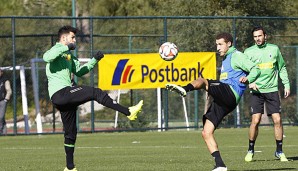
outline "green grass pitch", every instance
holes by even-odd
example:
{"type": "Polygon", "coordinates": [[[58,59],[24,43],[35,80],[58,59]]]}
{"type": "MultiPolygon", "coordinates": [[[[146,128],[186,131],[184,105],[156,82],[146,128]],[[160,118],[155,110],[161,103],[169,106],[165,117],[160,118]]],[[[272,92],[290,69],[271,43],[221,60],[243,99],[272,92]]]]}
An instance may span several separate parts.
{"type": "MultiPolygon", "coordinates": [[[[181,171],[199,171],[212,170],[214,163],[213,159],[209,153],[201,136],[201,130],[172,130],[163,132],[152,131],[142,132],[129,132],[82,134],[78,134],[75,153],[75,162],[76,166],[79,171],[181,171]]],[[[273,127],[260,127],[259,136],[256,143],[254,161],[249,163],[244,161],[245,156],[248,144],[248,128],[243,128],[239,129],[233,128],[216,130],[215,134],[223,159],[227,166],[229,171],[275,171],[298,170],[298,127],[284,127],[285,136],[283,149],[290,162],[280,162],[274,158],[275,144],[273,127]]],[[[62,171],[65,166],[65,158],[62,134],[49,135],[9,136],[0,136],[0,171],[62,171]]]]}

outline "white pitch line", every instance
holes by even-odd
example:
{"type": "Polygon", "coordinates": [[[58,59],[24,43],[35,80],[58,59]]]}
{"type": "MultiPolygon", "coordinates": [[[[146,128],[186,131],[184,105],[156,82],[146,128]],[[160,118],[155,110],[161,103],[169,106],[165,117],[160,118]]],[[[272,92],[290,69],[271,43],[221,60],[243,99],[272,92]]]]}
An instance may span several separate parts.
{"type": "MultiPolygon", "coordinates": [[[[130,149],[141,148],[145,149],[156,148],[173,148],[177,149],[178,148],[183,149],[187,149],[187,148],[191,149],[198,148],[198,146],[142,146],[136,145],[138,146],[77,146],[74,148],[81,149],[113,149],[111,148],[118,149],[130,149]]],[[[56,149],[58,148],[44,147],[8,147],[6,148],[0,148],[0,149],[7,150],[45,150],[52,149],[56,149]]],[[[61,148],[62,150],[62,147],[61,148]]]]}
{"type": "MultiPolygon", "coordinates": [[[[121,149],[130,149],[134,148],[144,149],[148,149],[153,148],[151,149],[158,148],[167,148],[167,149],[171,148],[178,149],[178,148],[183,149],[194,149],[201,148],[201,146],[161,146],[144,146],[136,145],[134,146],[77,146],[74,148],[81,149],[121,149]]],[[[5,148],[0,148],[0,149],[7,150],[42,150],[53,149],[57,149],[57,147],[9,147],[5,148]]],[[[222,148],[245,148],[248,146],[222,146],[222,148]]],[[[266,145],[268,146],[256,146],[259,148],[271,148],[276,146],[274,145],[269,145],[271,146],[266,145]]],[[[287,145],[283,147],[285,148],[298,147],[298,145],[287,145]]],[[[263,152],[261,151],[254,151],[257,152],[263,152]]],[[[62,146],[58,148],[63,148],[62,146]]]]}

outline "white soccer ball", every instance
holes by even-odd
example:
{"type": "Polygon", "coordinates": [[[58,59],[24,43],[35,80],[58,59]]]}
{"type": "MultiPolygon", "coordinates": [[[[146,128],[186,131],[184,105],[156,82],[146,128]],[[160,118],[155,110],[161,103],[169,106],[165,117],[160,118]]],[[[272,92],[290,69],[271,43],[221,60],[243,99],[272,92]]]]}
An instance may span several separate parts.
{"type": "Polygon", "coordinates": [[[170,42],[166,42],[164,43],[160,46],[159,51],[160,56],[163,60],[170,61],[174,60],[177,57],[178,53],[178,49],[176,45],[174,43],[170,42]]]}

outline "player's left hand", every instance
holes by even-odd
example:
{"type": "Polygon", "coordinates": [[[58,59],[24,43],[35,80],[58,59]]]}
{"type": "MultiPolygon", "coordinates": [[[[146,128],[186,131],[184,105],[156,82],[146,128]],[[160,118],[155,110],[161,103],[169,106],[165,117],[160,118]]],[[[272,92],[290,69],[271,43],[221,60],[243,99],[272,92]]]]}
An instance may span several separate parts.
{"type": "Polygon", "coordinates": [[[290,90],[289,89],[285,89],[284,92],[284,98],[287,98],[290,94],[290,90]]]}
{"type": "Polygon", "coordinates": [[[98,51],[98,52],[94,54],[94,58],[98,61],[100,61],[104,56],[104,54],[100,51],[98,51]]]}

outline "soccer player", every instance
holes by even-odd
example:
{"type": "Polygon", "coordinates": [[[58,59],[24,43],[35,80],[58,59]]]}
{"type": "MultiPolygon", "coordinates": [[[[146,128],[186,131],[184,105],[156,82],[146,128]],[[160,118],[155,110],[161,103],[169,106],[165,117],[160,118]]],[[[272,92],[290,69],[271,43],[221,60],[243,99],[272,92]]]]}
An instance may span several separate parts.
{"type": "Polygon", "coordinates": [[[274,124],[274,130],[275,134],[276,146],[275,156],[282,161],[288,161],[282,149],[283,136],[283,132],[282,119],[280,114],[281,110],[280,101],[278,90],[278,77],[280,77],[285,88],[284,91],[284,97],[287,98],[290,94],[290,85],[286,68],[284,60],[279,49],[276,45],[267,43],[266,40],[267,36],[265,30],[261,27],[257,27],[253,28],[252,33],[255,43],[256,44],[248,48],[244,52],[252,62],[260,68],[261,72],[260,76],[252,85],[253,89],[251,91],[251,101],[250,99],[251,107],[252,119],[249,131],[249,145],[247,154],[245,157],[245,161],[249,162],[253,160],[255,142],[257,138],[258,134],[258,126],[261,120],[261,117],[264,112],[264,103],[266,103],[267,113],[268,116],[271,116],[274,124]]]}
{"type": "Polygon", "coordinates": [[[7,104],[11,97],[12,93],[12,91],[9,79],[8,79],[3,75],[3,71],[0,67],[0,135],[6,135],[7,133],[6,123],[5,118],[7,104]]]}
{"type": "Polygon", "coordinates": [[[213,97],[213,100],[206,113],[203,117],[203,125],[202,136],[206,144],[208,149],[212,156],[215,160],[215,167],[212,171],[226,171],[227,168],[222,159],[214,136],[214,132],[215,130],[221,122],[223,118],[235,109],[240,99],[246,88],[246,84],[251,83],[256,79],[260,72],[258,68],[242,53],[232,46],[233,42],[233,38],[231,34],[227,33],[221,33],[217,35],[216,40],[217,50],[221,58],[223,58],[221,70],[220,79],[219,81],[215,80],[210,80],[202,78],[201,77],[182,87],[174,84],[167,84],[166,87],[168,90],[176,92],[182,96],[186,96],[187,92],[192,91],[198,89],[203,89],[207,91],[209,95],[213,97]]]}
{"type": "Polygon", "coordinates": [[[72,73],[79,77],[89,72],[105,55],[99,50],[88,63],[81,65],[77,58],[69,51],[76,49],[76,38],[75,36],[77,29],[70,26],[62,26],[58,32],[58,42],[49,50],[43,55],[43,58],[46,63],[46,73],[48,80],[48,87],[49,95],[54,106],[60,111],[64,130],[64,147],[66,155],[66,167],[63,171],[70,171],[68,170],[76,171],[73,157],[75,144],[77,135],[76,118],[76,111],[78,106],[89,101],[94,100],[105,106],[118,111],[127,116],[129,120],[135,120],[142,107],[143,103],[142,99],[136,106],[129,107],[129,108],[122,106],[110,98],[107,93],[98,88],[86,86],[72,85],[71,78],[72,73]]]}

